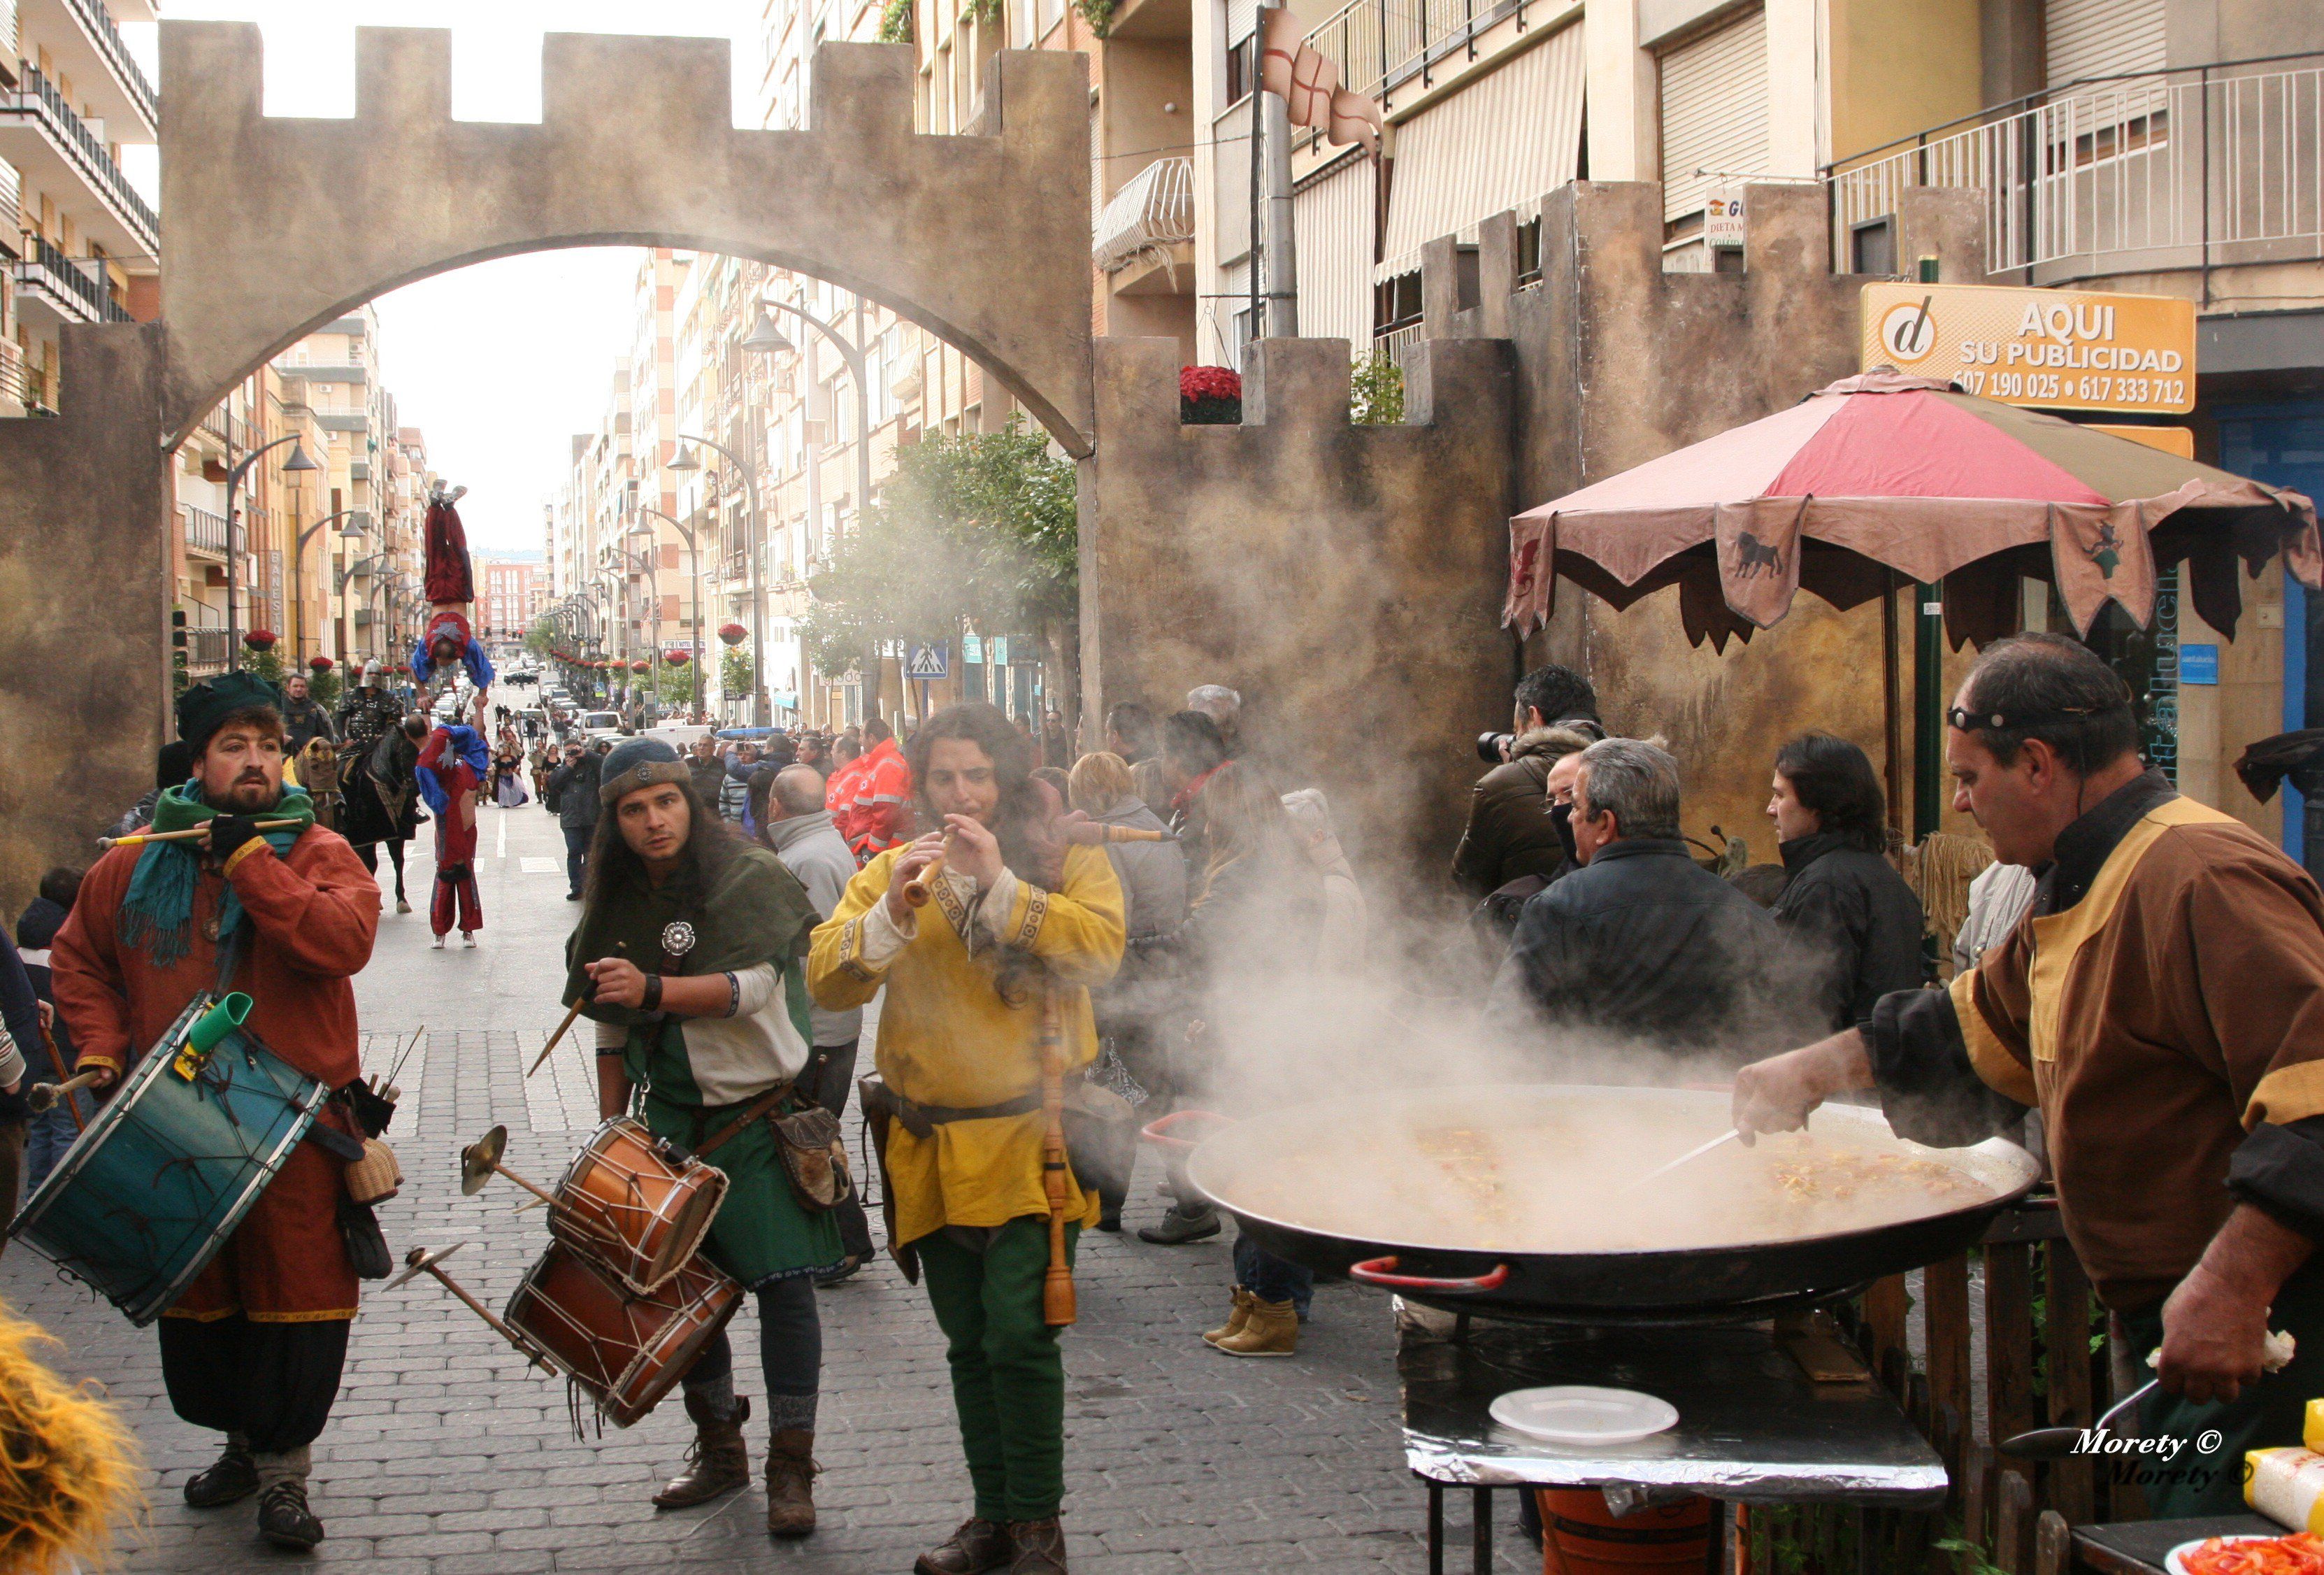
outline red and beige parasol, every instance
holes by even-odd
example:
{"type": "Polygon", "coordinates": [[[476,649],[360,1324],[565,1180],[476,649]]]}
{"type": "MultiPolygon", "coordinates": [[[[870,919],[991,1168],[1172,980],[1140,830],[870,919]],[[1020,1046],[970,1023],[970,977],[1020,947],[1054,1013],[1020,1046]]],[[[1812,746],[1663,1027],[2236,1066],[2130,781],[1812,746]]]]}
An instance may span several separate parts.
{"type": "Polygon", "coordinates": [[[1512,521],[1510,577],[1503,622],[1527,635],[1548,619],[1561,574],[1619,607],[1676,583],[1689,638],[1718,644],[1783,619],[1801,586],[1843,609],[1884,594],[1895,575],[1941,585],[1952,643],[1994,640],[2016,627],[2018,576],[2052,580],[2081,634],[2112,598],[2143,628],[2152,616],[2157,573],[2184,561],[2193,605],[2205,622],[2232,636],[2241,603],[2234,563],[2240,557],[2254,574],[2281,550],[2292,574],[2313,588],[2324,576],[2315,507],[2309,498],[2045,414],[1960,393],[1952,384],[1879,369],[1834,383],[1791,408],[1669,454],[1519,514],[1512,521]]]}

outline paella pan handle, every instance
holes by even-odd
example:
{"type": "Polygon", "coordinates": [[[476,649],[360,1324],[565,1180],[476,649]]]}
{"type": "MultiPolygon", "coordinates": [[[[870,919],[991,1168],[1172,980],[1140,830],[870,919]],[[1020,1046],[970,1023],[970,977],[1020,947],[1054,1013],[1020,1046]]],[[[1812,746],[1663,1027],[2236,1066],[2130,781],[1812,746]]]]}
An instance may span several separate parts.
{"type": "Polygon", "coordinates": [[[1226,1122],[1231,1119],[1211,1111],[1189,1107],[1159,1117],[1140,1129],[1140,1137],[1145,1142],[1167,1149],[1191,1150],[1198,1145],[1195,1140],[1176,1135],[1171,1129],[1176,1125],[1188,1119],[1226,1122]]]}
{"type": "Polygon", "coordinates": [[[1498,1290],[1508,1281],[1510,1271],[1507,1264],[1499,1265],[1484,1275],[1469,1277],[1440,1277],[1396,1273],[1399,1260],[1393,1255],[1354,1264],[1348,1270],[1349,1276],[1359,1283],[1380,1288],[1431,1292],[1443,1294],[1485,1292],[1498,1290]]]}

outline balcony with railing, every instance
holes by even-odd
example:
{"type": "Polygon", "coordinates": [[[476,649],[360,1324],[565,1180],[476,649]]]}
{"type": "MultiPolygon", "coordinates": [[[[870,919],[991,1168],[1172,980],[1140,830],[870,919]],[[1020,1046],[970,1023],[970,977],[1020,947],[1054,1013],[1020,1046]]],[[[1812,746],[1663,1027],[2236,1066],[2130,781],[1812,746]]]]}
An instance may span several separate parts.
{"type": "Polygon", "coordinates": [[[1098,268],[1116,276],[1116,290],[1134,288],[1157,269],[1166,272],[1174,286],[1180,264],[1191,262],[1196,220],[1192,158],[1175,155],[1156,160],[1126,182],[1106,204],[1093,227],[1093,257],[1098,268]]]}
{"type": "Polygon", "coordinates": [[[159,255],[159,218],[127,179],[106,146],[42,71],[26,65],[17,91],[0,94],[0,153],[31,181],[46,189],[53,199],[65,200],[72,185],[85,187],[97,199],[93,204],[71,205],[81,231],[117,257],[151,258],[159,255]]]}
{"type": "Polygon", "coordinates": [[[196,677],[223,672],[226,665],[230,644],[228,631],[222,627],[189,627],[184,630],[186,662],[189,672],[196,677]]]}
{"type": "Polygon", "coordinates": [[[1899,198],[1906,186],[1973,188],[1985,193],[1988,273],[2019,273],[2029,283],[2059,284],[2103,275],[2317,260],[2324,256],[2324,57],[2308,54],[2083,82],[2018,101],[1842,162],[1827,171],[1836,269],[1888,271],[1899,198]]]}
{"type": "Polygon", "coordinates": [[[186,545],[189,553],[225,561],[227,549],[227,523],[224,516],[213,511],[190,505],[181,505],[179,509],[183,522],[186,545]]]}
{"type": "MultiPolygon", "coordinates": [[[[1337,67],[1342,86],[1376,100],[1385,113],[1396,109],[1398,100],[1429,90],[1445,72],[1463,68],[1480,57],[1480,41],[1494,27],[1513,16],[1522,28],[1534,0],[1351,0],[1307,34],[1306,42],[1337,67]]],[[[1314,131],[1305,134],[1310,141],[1323,134],[1314,131]]]]}
{"type": "Polygon", "coordinates": [[[113,14],[104,0],[15,0],[17,32],[26,42],[20,53],[30,58],[44,51],[58,72],[73,82],[80,97],[118,134],[112,140],[125,143],[152,141],[158,125],[157,94],[124,41],[113,14]],[[115,125],[115,118],[125,118],[135,125],[115,125]]]}
{"type": "Polygon", "coordinates": [[[87,270],[102,266],[101,261],[71,259],[47,240],[34,236],[31,249],[32,255],[13,264],[20,309],[44,310],[60,322],[127,322],[134,320],[87,270]]]}

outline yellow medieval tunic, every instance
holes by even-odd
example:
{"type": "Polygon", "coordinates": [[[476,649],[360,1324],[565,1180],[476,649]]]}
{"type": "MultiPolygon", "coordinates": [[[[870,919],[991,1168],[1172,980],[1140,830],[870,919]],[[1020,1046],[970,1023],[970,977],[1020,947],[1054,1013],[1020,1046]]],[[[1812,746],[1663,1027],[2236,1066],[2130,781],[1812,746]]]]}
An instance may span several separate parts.
{"type": "MultiPolygon", "coordinates": [[[[875,1065],[892,1092],[921,1105],[958,1108],[993,1107],[1039,1093],[1042,1068],[1038,987],[1016,1006],[1003,1002],[994,986],[996,941],[1030,951],[1047,965],[1050,988],[1057,994],[1068,1070],[1086,1066],[1098,1052],[1088,989],[1111,978],[1121,960],[1125,936],[1123,895],[1103,849],[1075,845],[1066,849],[1061,889],[1050,892],[1008,874],[980,897],[970,878],[948,871],[932,889],[935,901],[899,926],[887,916],[884,901],[901,847],[881,853],[853,879],[831,917],[813,932],[808,986],[816,1004],[834,1012],[861,1006],[887,984],[878,1024],[875,1065]],[[975,955],[964,936],[979,939],[975,955]]],[[[1021,1115],[942,1123],[924,1140],[896,1123],[890,1131],[887,1163],[895,1210],[895,1246],[906,1246],[947,1225],[986,1228],[1049,1211],[1041,1177],[1045,1117],[1038,1109],[1021,1115]]],[[[1098,1200],[1069,1173],[1066,1218],[1088,1226],[1097,1218],[1098,1200]]]]}

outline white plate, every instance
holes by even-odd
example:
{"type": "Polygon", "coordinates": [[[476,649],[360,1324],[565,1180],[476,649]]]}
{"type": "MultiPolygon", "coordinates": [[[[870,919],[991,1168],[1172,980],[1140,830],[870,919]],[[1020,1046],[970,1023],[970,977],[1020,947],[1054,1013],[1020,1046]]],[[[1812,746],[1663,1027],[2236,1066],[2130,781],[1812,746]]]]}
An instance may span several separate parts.
{"type": "MultiPolygon", "coordinates": [[[[2212,1539],[2193,1539],[2172,1549],[2166,1556],[2165,1569],[2169,1575],[2190,1575],[2183,1555],[2192,1552],[2212,1539]]],[[[2289,1531],[2268,1534],[2232,1534],[2218,1539],[2230,1546],[2248,1543],[2273,1542],[2292,1534],[2289,1531]]]]}
{"type": "Polygon", "coordinates": [[[1632,1442],[1667,1430],[1679,1421],[1678,1410],[1659,1397],[1633,1390],[1581,1385],[1562,1385],[1516,1390],[1499,1396],[1490,1404],[1489,1413],[1495,1421],[1517,1431],[1554,1442],[1569,1445],[1602,1445],[1632,1442]]]}

